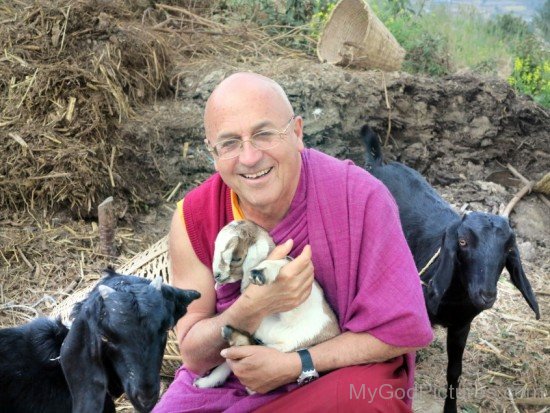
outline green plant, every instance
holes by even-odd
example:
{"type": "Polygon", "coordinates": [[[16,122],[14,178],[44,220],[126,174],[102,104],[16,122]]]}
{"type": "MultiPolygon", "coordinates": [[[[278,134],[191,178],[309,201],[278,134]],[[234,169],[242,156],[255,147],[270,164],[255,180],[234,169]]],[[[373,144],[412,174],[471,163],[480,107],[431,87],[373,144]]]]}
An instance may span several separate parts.
{"type": "Polygon", "coordinates": [[[309,23],[310,28],[310,34],[314,39],[318,39],[323,28],[336,5],[336,3],[330,3],[326,6],[313,15],[309,23]]]}
{"type": "Polygon", "coordinates": [[[530,57],[523,58],[521,57],[516,57],[512,74],[507,81],[518,90],[533,97],[535,101],[546,107],[550,107],[550,60],[545,60],[538,63],[532,61],[530,57]]]}

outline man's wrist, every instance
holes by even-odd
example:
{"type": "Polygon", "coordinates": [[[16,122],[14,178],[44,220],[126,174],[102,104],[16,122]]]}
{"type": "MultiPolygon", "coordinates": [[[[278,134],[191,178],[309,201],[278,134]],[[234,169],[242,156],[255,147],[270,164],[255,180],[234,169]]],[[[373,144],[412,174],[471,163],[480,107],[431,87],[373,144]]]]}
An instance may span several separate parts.
{"type": "Polygon", "coordinates": [[[302,386],[306,384],[319,378],[319,374],[315,368],[310,352],[306,349],[302,349],[297,351],[301,362],[301,373],[297,380],[298,385],[302,386]]]}
{"type": "Polygon", "coordinates": [[[302,370],[302,366],[300,358],[297,352],[293,351],[295,352],[284,353],[288,355],[289,362],[289,366],[287,370],[289,373],[287,383],[296,383],[300,375],[302,370]]]}
{"type": "Polygon", "coordinates": [[[253,305],[252,299],[245,294],[243,294],[226,310],[227,324],[229,324],[236,328],[246,331],[252,334],[257,330],[262,320],[265,316],[257,306],[253,305]]]}

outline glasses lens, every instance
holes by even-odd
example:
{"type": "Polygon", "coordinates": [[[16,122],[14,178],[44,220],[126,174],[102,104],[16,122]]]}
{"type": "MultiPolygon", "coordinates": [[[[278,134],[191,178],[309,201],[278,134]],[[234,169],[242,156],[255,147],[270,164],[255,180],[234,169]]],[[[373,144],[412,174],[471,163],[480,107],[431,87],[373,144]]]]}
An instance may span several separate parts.
{"type": "Polygon", "coordinates": [[[252,144],[258,149],[265,150],[270,149],[279,144],[281,140],[279,131],[274,130],[267,130],[265,131],[261,131],[255,134],[251,138],[252,144]]]}
{"type": "Polygon", "coordinates": [[[241,141],[238,139],[227,139],[222,141],[215,145],[217,155],[221,158],[231,158],[236,156],[240,153],[241,149],[241,141]]]}

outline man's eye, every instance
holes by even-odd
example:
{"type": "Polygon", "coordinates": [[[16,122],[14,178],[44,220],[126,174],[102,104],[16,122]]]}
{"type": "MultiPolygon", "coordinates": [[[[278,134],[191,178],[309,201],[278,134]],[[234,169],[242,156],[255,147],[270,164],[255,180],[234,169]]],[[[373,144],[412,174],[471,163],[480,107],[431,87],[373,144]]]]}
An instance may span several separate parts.
{"type": "Polygon", "coordinates": [[[256,140],[270,140],[276,136],[277,134],[277,132],[272,130],[267,130],[265,131],[261,131],[255,134],[254,134],[253,138],[256,140]]]}
{"type": "Polygon", "coordinates": [[[227,139],[229,140],[225,140],[217,144],[217,147],[222,150],[225,150],[234,148],[238,146],[239,145],[239,141],[235,139],[227,139]]]}

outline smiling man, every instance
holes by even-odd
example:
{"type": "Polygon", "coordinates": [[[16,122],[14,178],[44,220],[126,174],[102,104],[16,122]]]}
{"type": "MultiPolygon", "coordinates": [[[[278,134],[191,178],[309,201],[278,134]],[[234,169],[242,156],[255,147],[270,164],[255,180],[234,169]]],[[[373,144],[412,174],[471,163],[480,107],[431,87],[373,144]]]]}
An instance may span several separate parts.
{"type": "Polygon", "coordinates": [[[237,73],[224,80],[212,93],[205,107],[205,143],[214,157],[216,173],[182,200],[172,220],[170,236],[171,277],[174,286],[201,291],[201,298],[192,304],[176,328],[184,365],[155,409],[157,413],[200,411],[273,411],[283,409],[303,411],[361,411],[410,412],[415,350],[428,344],[432,337],[416,269],[401,230],[395,203],[384,186],[365,171],[348,161],[340,161],[303,146],[302,117],[296,116],[282,88],[271,79],[252,73],[237,73]],[[342,335],[300,352],[284,353],[262,346],[227,347],[220,334],[222,326],[228,324],[253,334],[264,316],[293,309],[308,297],[314,276],[324,290],[327,300],[337,314],[342,335]],[[237,283],[215,288],[211,269],[216,235],[223,226],[235,219],[248,219],[265,228],[279,245],[272,254],[273,259],[289,255],[296,258],[282,269],[276,282],[267,286],[250,285],[242,296],[237,283]],[[196,389],[193,380],[226,360],[234,373],[222,388],[196,389]],[[249,396],[246,387],[257,393],[249,396]]]}

